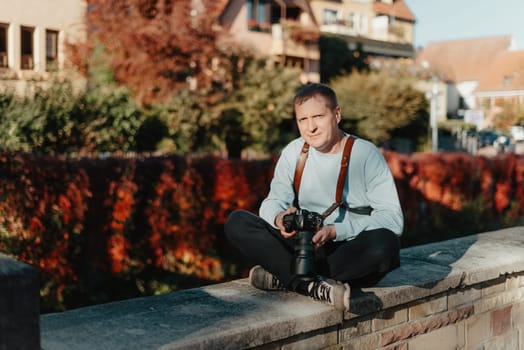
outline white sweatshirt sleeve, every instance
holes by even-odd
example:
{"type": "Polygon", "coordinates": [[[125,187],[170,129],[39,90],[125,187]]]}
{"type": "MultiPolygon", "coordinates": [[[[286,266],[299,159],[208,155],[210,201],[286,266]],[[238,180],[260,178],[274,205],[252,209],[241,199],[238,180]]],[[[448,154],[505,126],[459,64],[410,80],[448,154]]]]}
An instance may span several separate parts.
{"type": "Polygon", "coordinates": [[[303,140],[297,139],[286,146],[283,150],[276,164],[273,177],[270,186],[270,190],[268,195],[263,201],[259,210],[259,214],[263,219],[276,228],[274,220],[279,213],[293,206],[294,196],[295,196],[293,186],[294,174],[298,157],[303,144],[303,140]]]}
{"type": "Polygon", "coordinates": [[[350,162],[345,194],[347,203],[352,207],[370,205],[373,209],[371,215],[361,215],[346,212],[341,221],[335,219],[335,225],[337,234],[336,241],[352,239],[362,231],[383,228],[389,229],[398,235],[402,233],[404,219],[393,177],[386,161],[378,148],[366,141],[360,140],[356,143],[358,151],[352,154],[350,162]]]}

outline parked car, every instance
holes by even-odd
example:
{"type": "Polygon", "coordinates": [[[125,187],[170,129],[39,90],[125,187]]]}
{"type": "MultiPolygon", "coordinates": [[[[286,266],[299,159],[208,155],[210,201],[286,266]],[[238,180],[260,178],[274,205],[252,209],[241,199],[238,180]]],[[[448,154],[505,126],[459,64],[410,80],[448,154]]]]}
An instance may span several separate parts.
{"type": "Polygon", "coordinates": [[[499,138],[500,134],[494,131],[488,130],[482,130],[484,131],[479,131],[477,135],[478,147],[480,148],[494,145],[494,142],[499,138]]]}

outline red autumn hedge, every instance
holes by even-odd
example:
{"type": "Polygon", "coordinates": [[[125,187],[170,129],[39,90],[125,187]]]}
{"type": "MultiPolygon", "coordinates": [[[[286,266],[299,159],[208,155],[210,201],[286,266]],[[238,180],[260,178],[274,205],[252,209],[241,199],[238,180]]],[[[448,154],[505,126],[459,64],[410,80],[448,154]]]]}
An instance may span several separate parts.
{"type": "MultiPolygon", "coordinates": [[[[238,255],[224,239],[222,227],[229,213],[238,207],[255,212],[268,190],[275,159],[259,161],[234,161],[214,157],[184,158],[179,156],[159,157],[86,158],[78,159],[38,157],[27,154],[5,154],[0,154],[0,250],[36,267],[41,271],[43,311],[60,309],[181,288],[208,281],[219,281],[239,277],[244,270],[238,255]],[[188,276],[193,279],[179,282],[188,276]]],[[[385,156],[394,174],[406,219],[404,246],[453,237],[520,223],[524,215],[524,157],[510,154],[494,158],[477,157],[462,153],[416,154],[410,156],[385,151],[385,156]]]]}

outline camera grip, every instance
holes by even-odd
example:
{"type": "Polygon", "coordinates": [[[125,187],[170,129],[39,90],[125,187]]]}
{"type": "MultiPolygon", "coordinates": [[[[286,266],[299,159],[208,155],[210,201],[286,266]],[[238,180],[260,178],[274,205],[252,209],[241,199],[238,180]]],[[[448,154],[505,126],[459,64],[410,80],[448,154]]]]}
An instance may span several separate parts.
{"type": "Polygon", "coordinates": [[[287,214],[283,216],[283,225],[285,229],[285,232],[289,233],[294,231],[295,230],[294,225],[294,213],[290,214],[287,214]]]}

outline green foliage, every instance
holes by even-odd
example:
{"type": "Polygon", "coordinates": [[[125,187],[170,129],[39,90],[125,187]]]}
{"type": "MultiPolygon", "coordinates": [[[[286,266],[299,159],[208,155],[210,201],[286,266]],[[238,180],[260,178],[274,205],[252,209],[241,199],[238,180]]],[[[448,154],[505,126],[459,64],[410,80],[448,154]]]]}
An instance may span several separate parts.
{"type": "Polygon", "coordinates": [[[385,71],[364,73],[354,72],[349,75],[338,77],[331,81],[331,85],[337,93],[343,116],[341,124],[343,128],[375,143],[380,144],[394,137],[406,137],[418,139],[420,144],[427,133],[427,125],[429,118],[427,112],[428,104],[424,94],[413,87],[412,80],[406,75],[385,71]]]}
{"type": "Polygon", "coordinates": [[[20,125],[21,121],[17,118],[19,113],[15,113],[19,104],[13,91],[5,91],[0,94],[0,149],[9,150],[27,150],[27,147],[21,138],[20,125]]]}
{"type": "Polygon", "coordinates": [[[285,121],[291,119],[291,102],[296,90],[300,85],[299,75],[300,71],[294,68],[268,65],[265,60],[249,60],[240,73],[234,83],[235,88],[228,92],[213,110],[212,123],[212,128],[224,127],[220,137],[221,141],[227,144],[237,144],[240,148],[249,147],[257,151],[270,152],[279,149],[287,141],[286,132],[290,134],[292,130],[281,128],[285,121]]]}
{"type": "Polygon", "coordinates": [[[170,152],[189,153],[195,151],[201,147],[206,147],[200,142],[199,138],[206,121],[204,117],[205,106],[203,104],[203,97],[197,93],[185,89],[180,91],[166,104],[156,104],[150,107],[147,111],[148,116],[155,116],[164,123],[167,129],[167,135],[164,134],[158,145],[159,150],[165,152],[170,152]]]}
{"type": "Polygon", "coordinates": [[[168,129],[169,137],[164,139],[159,145],[164,151],[191,152],[228,151],[229,157],[239,157],[242,150],[247,149],[263,152],[271,152],[280,148],[294,135],[291,120],[291,102],[294,92],[300,86],[299,69],[271,65],[264,59],[258,59],[244,53],[229,54],[228,60],[223,60],[224,76],[213,89],[197,92],[182,90],[167,103],[154,105],[148,110],[147,115],[155,115],[164,122],[168,129]]]}
{"type": "Polygon", "coordinates": [[[338,76],[348,74],[355,70],[358,71],[366,71],[370,68],[367,62],[367,56],[359,44],[355,50],[350,50],[346,41],[339,36],[327,35],[320,36],[319,47],[321,55],[320,64],[320,74],[322,82],[328,82],[338,76]]]}
{"type": "Polygon", "coordinates": [[[35,87],[33,94],[18,98],[10,95],[2,95],[1,99],[0,142],[0,148],[5,150],[20,151],[30,151],[45,154],[57,154],[81,152],[101,152],[128,151],[135,149],[135,135],[143,120],[143,114],[127,92],[121,88],[98,90],[92,90],[86,93],[75,93],[72,86],[69,82],[55,82],[47,88],[35,87]]]}
{"type": "Polygon", "coordinates": [[[144,114],[140,107],[133,101],[128,91],[124,88],[115,88],[90,90],[84,97],[82,105],[84,121],[80,125],[83,132],[84,145],[84,149],[93,152],[100,152],[131,151],[136,149],[136,137],[137,132],[144,121],[144,114]]]}
{"type": "Polygon", "coordinates": [[[60,153],[67,152],[73,145],[77,130],[75,126],[75,119],[77,115],[78,97],[74,92],[71,83],[60,83],[56,82],[45,88],[41,86],[29,86],[32,91],[23,97],[17,97],[10,93],[2,95],[1,99],[2,118],[0,122],[0,133],[1,137],[0,144],[1,149],[31,151],[43,153],[60,153]]]}
{"type": "Polygon", "coordinates": [[[524,103],[516,103],[505,101],[500,101],[499,104],[500,111],[497,116],[494,120],[494,128],[502,131],[507,132],[511,126],[516,125],[524,125],[524,103]]]}

